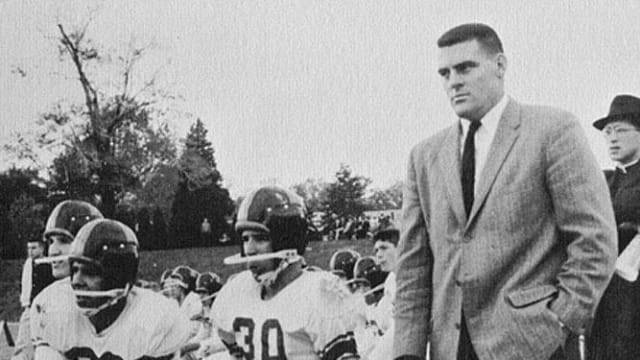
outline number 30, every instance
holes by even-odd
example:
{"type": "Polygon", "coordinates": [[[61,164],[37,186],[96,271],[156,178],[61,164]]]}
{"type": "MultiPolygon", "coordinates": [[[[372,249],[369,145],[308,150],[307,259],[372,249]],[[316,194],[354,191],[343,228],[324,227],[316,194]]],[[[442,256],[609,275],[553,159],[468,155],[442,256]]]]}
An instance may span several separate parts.
{"type": "MultiPolygon", "coordinates": [[[[262,348],[261,360],[286,360],[284,348],[283,331],[277,319],[267,319],[263,324],[260,332],[260,336],[262,348]],[[268,335],[275,334],[275,344],[272,343],[274,339],[268,335]]],[[[237,344],[244,350],[247,360],[255,360],[255,348],[253,343],[255,326],[254,321],[249,318],[235,318],[233,325],[234,333],[242,335],[242,343],[237,344]]]]}

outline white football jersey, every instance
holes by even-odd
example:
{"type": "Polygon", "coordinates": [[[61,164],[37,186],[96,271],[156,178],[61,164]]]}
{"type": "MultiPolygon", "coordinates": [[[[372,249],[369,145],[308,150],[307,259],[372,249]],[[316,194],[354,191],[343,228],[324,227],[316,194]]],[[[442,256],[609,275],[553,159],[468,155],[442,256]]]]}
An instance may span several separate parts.
{"type": "Polygon", "coordinates": [[[384,284],[384,294],[378,303],[368,308],[367,319],[370,321],[376,323],[382,332],[386,332],[391,326],[393,321],[393,308],[395,301],[396,284],[395,277],[395,272],[390,272],[387,277],[384,284]]]}
{"type": "Polygon", "coordinates": [[[239,352],[240,348],[245,359],[287,359],[292,360],[313,359],[334,360],[342,356],[357,355],[356,345],[352,335],[355,324],[353,307],[356,300],[337,277],[327,272],[319,271],[305,271],[268,301],[261,298],[261,287],[254,279],[251,272],[245,270],[226,283],[213,303],[211,315],[213,323],[220,330],[221,338],[231,345],[232,352],[239,352]]]}
{"type": "Polygon", "coordinates": [[[155,358],[173,355],[185,343],[189,335],[189,321],[179,310],[176,303],[149,290],[134,287],[127,298],[127,303],[115,322],[98,334],[88,318],[82,314],[76,304],[74,295],[69,281],[61,280],[49,286],[36,297],[30,311],[31,331],[33,342],[36,347],[36,360],[45,359],[44,350],[55,350],[71,360],[90,359],[132,360],[146,357],[155,358]]]}

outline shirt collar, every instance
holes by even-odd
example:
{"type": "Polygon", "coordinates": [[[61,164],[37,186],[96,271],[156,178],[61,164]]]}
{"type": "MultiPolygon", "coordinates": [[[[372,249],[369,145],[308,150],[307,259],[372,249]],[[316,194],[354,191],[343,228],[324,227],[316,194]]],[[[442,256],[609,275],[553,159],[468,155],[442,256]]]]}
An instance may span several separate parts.
{"type": "Polygon", "coordinates": [[[615,168],[619,170],[623,173],[626,174],[628,170],[627,169],[636,164],[640,161],[640,159],[636,159],[635,161],[625,164],[624,164],[617,162],[616,161],[615,168]]]}
{"type": "MultiPolygon", "coordinates": [[[[505,109],[508,102],[509,98],[505,93],[501,99],[490,111],[486,113],[484,117],[480,120],[482,124],[481,128],[487,129],[490,133],[494,133],[500,119],[505,109]]],[[[470,125],[471,121],[466,119],[460,118],[460,123],[462,127],[464,134],[466,134],[470,125]]]]}

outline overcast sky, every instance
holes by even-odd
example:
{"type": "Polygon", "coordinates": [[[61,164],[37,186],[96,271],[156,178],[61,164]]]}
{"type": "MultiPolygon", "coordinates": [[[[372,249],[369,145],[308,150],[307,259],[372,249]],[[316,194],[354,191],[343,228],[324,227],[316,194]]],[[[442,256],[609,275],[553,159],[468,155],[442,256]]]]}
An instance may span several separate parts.
{"type": "MultiPolygon", "coordinates": [[[[609,165],[603,139],[590,123],[606,114],[613,96],[621,93],[640,94],[640,1],[459,1],[301,0],[279,1],[158,1],[107,1],[96,12],[87,34],[99,45],[122,49],[132,38],[141,44],[153,41],[155,45],[139,74],[143,76],[161,67],[164,84],[185,99],[176,106],[185,113],[201,118],[209,130],[219,168],[234,196],[256,185],[274,180],[287,186],[311,177],[331,180],[340,163],[350,164],[355,173],[372,178],[374,187],[385,187],[403,178],[408,151],[414,144],[457,120],[447,102],[436,69],[436,39],[446,30],[463,22],[481,22],[491,25],[501,36],[509,63],[506,82],[508,94],[521,102],[551,105],[566,109],[578,115],[603,168],[609,165]]],[[[69,27],[82,22],[92,1],[0,0],[0,142],[10,141],[13,133],[33,127],[38,114],[49,109],[57,101],[82,102],[82,93],[70,66],[58,61],[54,40],[59,22],[69,27]]],[[[184,137],[191,122],[172,122],[177,137],[184,137]]],[[[2,154],[2,168],[12,164],[6,153],[2,154]]]]}

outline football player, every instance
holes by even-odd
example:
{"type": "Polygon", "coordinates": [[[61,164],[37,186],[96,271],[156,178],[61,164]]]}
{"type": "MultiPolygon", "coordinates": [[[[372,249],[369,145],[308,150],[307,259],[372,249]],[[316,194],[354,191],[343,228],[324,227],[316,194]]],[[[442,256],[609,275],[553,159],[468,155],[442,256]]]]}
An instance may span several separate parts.
{"type": "Polygon", "coordinates": [[[50,262],[52,266],[52,275],[57,279],[66,279],[70,274],[70,269],[67,257],[70,250],[73,239],[81,227],[91,220],[104,218],[99,210],[92,205],[84,201],[76,200],[66,200],[58,204],[53,210],[48,218],[43,236],[45,241],[49,244],[49,248],[48,257],[40,260],[42,262],[50,262]]]}
{"type": "MultiPolygon", "coordinates": [[[[48,246],[48,256],[35,259],[36,268],[50,264],[50,269],[46,269],[52,278],[61,281],[68,282],[70,270],[66,255],[68,255],[73,238],[82,225],[93,219],[102,218],[102,214],[93,206],[83,201],[69,200],[59,203],[51,212],[46,224],[42,239],[48,246]]],[[[29,309],[26,309],[20,320],[20,330],[14,353],[16,360],[21,359],[21,354],[27,354],[30,359],[33,355],[30,332],[29,309]]],[[[48,287],[41,291],[49,293],[59,287],[48,287]]]]}
{"type": "Polygon", "coordinates": [[[193,358],[210,360],[223,358],[228,359],[226,352],[226,348],[218,336],[217,329],[214,328],[210,317],[210,309],[218,293],[222,287],[222,283],[220,278],[217,274],[210,272],[206,272],[199,275],[196,280],[195,287],[195,293],[199,295],[202,303],[203,312],[200,318],[200,328],[197,335],[189,342],[197,344],[197,348],[194,354],[193,358]]]}
{"type": "Polygon", "coordinates": [[[31,310],[31,328],[33,340],[36,347],[35,359],[68,359],[72,360],[87,359],[170,359],[187,340],[189,323],[179,310],[176,303],[152,291],[133,286],[136,280],[139,260],[138,242],[134,233],[129,227],[117,221],[105,219],[95,219],[84,225],[73,240],[68,260],[71,267],[70,282],[56,282],[49,287],[60,287],[46,296],[38,298],[31,310]]]}
{"type": "Polygon", "coordinates": [[[248,270],[240,273],[228,281],[223,287],[212,306],[212,320],[233,357],[248,359],[315,359],[330,360],[359,358],[352,330],[355,326],[352,316],[352,295],[343,283],[333,274],[323,271],[308,271],[303,268],[302,256],[307,246],[307,229],[306,210],[301,198],[292,192],[279,187],[267,186],[250,192],[240,204],[235,227],[242,240],[241,253],[224,260],[226,264],[245,263],[248,270]]]}
{"type": "Polygon", "coordinates": [[[189,332],[191,337],[196,335],[200,327],[200,319],[203,307],[199,295],[195,293],[195,289],[196,279],[199,273],[193,269],[185,265],[181,265],[174,268],[165,281],[163,291],[164,295],[178,302],[180,310],[185,316],[191,320],[191,324],[189,332]]]}

